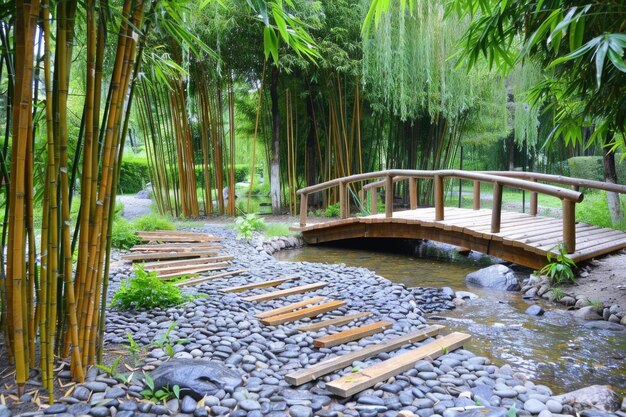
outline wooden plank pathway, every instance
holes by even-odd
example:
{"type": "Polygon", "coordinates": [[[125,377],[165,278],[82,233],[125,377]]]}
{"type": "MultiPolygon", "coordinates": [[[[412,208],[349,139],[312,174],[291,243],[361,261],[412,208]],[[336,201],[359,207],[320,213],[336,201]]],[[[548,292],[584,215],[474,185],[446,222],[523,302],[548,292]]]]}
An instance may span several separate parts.
{"type": "MultiPolygon", "coordinates": [[[[290,228],[292,230],[302,232],[305,242],[312,244],[354,238],[409,238],[434,240],[464,247],[536,269],[545,266],[548,252],[556,252],[555,248],[563,239],[563,225],[560,219],[510,212],[501,212],[500,233],[491,233],[492,212],[488,209],[469,209],[446,207],[444,220],[435,220],[436,208],[422,208],[393,212],[392,218],[379,214],[356,218],[337,219],[326,222],[290,228]]],[[[577,263],[626,248],[626,232],[576,222],[575,228],[576,240],[576,251],[567,255],[577,263]]]]}

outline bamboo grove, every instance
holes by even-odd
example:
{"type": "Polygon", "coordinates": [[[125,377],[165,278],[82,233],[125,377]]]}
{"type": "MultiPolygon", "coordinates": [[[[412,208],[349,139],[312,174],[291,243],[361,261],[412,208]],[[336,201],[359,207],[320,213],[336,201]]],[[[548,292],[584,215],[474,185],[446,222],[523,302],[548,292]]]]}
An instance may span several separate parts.
{"type": "Polygon", "coordinates": [[[18,0],[5,10],[0,25],[2,51],[0,80],[7,86],[4,103],[5,123],[2,164],[4,215],[2,243],[7,249],[7,258],[2,260],[1,290],[2,314],[1,318],[6,354],[15,367],[17,386],[22,393],[31,368],[41,368],[41,379],[53,402],[53,374],[56,358],[69,358],[72,378],[79,381],[83,379],[86,366],[94,364],[100,352],[107,287],[111,225],[119,167],[129,120],[134,88],[139,75],[144,37],[150,32],[157,1],[127,0],[118,6],[111,6],[105,1],[88,0],[80,4],[76,1],[18,0]],[[80,96],[80,112],[78,117],[69,106],[69,96],[80,96]],[[71,214],[72,198],[79,200],[77,222],[73,224],[71,214]],[[35,216],[34,201],[38,195],[41,216],[35,216]],[[78,54],[75,47],[78,43],[83,49],[78,54]],[[80,196],[72,195],[79,188],[80,196]]]}
{"type": "MultiPolygon", "coordinates": [[[[200,16],[196,34],[216,51],[224,46],[218,57],[198,61],[173,47],[168,49],[176,69],[148,71],[139,90],[141,98],[135,112],[148,153],[153,190],[160,212],[175,216],[194,217],[216,212],[234,214],[250,210],[250,192],[263,188],[271,197],[275,214],[287,206],[294,213],[297,207],[296,189],[345,175],[392,167],[427,169],[450,168],[457,162],[460,145],[483,145],[507,137],[512,128],[507,108],[507,87],[504,79],[487,75],[487,70],[457,71],[448,57],[453,54],[461,33],[462,21],[443,21],[443,3],[436,1],[420,1],[412,13],[397,5],[368,37],[362,39],[360,23],[369,1],[320,1],[314,6],[301,1],[296,12],[308,25],[320,55],[312,61],[285,47],[281,47],[278,61],[264,56],[263,24],[234,2],[215,8],[210,17],[200,16]],[[234,171],[237,164],[247,165],[251,185],[247,203],[234,204],[234,171]],[[260,171],[266,180],[258,185],[260,171]]],[[[337,201],[337,196],[331,191],[322,196],[312,196],[311,205],[324,207],[337,201]]],[[[423,199],[429,198],[429,187],[422,187],[423,199]]]]}

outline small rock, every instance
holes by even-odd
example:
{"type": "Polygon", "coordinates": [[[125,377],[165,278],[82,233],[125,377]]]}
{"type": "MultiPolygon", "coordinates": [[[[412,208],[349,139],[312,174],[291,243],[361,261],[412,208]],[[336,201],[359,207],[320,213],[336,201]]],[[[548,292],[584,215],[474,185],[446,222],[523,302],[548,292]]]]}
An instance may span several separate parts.
{"type": "Polygon", "coordinates": [[[465,280],[467,283],[482,287],[510,291],[519,291],[521,288],[514,272],[509,268],[500,264],[496,264],[471,273],[466,276],[465,280]]]}
{"type": "Polygon", "coordinates": [[[65,413],[67,410],[67,406],[63,404],[59,403],[57,403],[53,404],[44,410],[44,414],[48,415],[51,414],[56,414],[65,413]]]}
{"type": "Polygon", "coordinates": [[[531,398],[524,403],[524,409],[529,412],[533,414],[537,414],[546,409],[546,405],[544,404],[540,401],[536,399],[531,398]]]}
{"type": "Polygon", "coordinates": [[[188,395],[183,397],[181,407],[181,411],[184,413],[189,414],[194,412],[197,407],[197,403],[195,399],[188,395]]]}
{"type": "Polygon", "coordinates": [[[238,403],[240,408],[247,411],[259,410],[262,408],[261,407],[258,401],[253,400],[249,399],[244,399],[246,400],[243,400],[238,403]]]}
{"type": "Polygon", "coordinates": [[[312,417],[313,413],[313,410],[309,407],[308,407],[301,405],[294,405],[289,408],[289,412],[291,417],[312,417]]]}
{"type": "Polygon", "coordinates": [[[537,305],[531,305],[526,309],[525,313],[529,315],[538,316],[542,316],[545,312],[545,311],[541,306],[537,305]]]}

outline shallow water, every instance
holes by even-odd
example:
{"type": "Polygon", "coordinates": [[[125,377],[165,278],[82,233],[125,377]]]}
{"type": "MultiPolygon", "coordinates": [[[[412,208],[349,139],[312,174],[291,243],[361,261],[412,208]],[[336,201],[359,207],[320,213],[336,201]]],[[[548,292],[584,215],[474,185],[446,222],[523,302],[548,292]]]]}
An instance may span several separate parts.
{"type": "MultiPolygon", "coordinates": [[[[541,318],[523,314],[532,302],[521,299],[520,294],[515,292],[490,291],[467,286],[464,281],[465,274],[493,263],[493,259],[473,253],[468,257],[461,256],[449,246],[416,245],[412,242],[383,241],[362,243],[352,242],[349,246],[309,246],[299,249],[279,252],[275,255],[279,260],[296,262],[301,261],[328,263],[341,263],[348,266],[365,267],[394,282],[401,282],[408,286],[435,287],[448,286],[456,290],[470,291],[481,296],[452,311],[430,314],[431,321],[443,324],[451,331],[469,332],[473,337],[467,348],[480,355],[490,357],[496,364],[503,365],[507,363],[530,377],[533,381],[543,383],[553,388],[556,393],[562,393],[594,384],[611,385],[622,396],[626,395],[626,332],[617,333],[585,328],[559,306],[546,302],[541,302],[546,312],[541,318]],[[354,249],[354,244],[360,244],[361,248],[354,249]]],[[[531,272],[522,268],[518,272],[521,277],[531,272]]]]}

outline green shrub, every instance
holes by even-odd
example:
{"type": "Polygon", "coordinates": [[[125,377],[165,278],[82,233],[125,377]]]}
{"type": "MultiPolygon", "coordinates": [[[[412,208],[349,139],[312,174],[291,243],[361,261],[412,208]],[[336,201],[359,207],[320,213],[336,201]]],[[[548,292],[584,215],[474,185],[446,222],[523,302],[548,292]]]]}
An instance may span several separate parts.
{"type": "Polygon", "coordinates": [[[114,248],[127,250],[131,248],[140,242],[140,238],[136,235],[135,230],[131,223],[124,219],[120,217],[114,219],[111,233],[111,243],[114,248]]]}
{"type": "Polygon", "coordinates": [[[135,230],[144,231],[169,230],[175,230],[174,224],[167,218],[161,215],[155,213],[151,213],[137,218],[134,222],[135,230]]]}
{"type": "MultiPolygon", "coordinates": [[[[243,182],[247,180],[249,173],[249,165],[237,164],[235,167],[235,182],[243,182]]],[[[194,167],[197,185],[204,184],[205,179],[204,174],[204,165],[200,164],[196,164],[194,167]]],[[[229,167],[224,166],[224,170],[223,187],[228,186],[228,173],[229,167]]],[[[209,175],[212,181],[214,181],[214,171],[213,167],[209,167],[209,175]]]]}
{"type": "Polygon", "coordinates": [[[238,233],[238,238],[249,239],[252,237],[252,232],[254,231],[263,230],[266,226],[263,219],[259,218],[255,213],[251,213],[241,217],[238,217],[235,222],[235,227],[238,233]]]}
{"type": "Polygon", "coordinates": [[[118,183],[118,194],[131,194],[136,193],[144,189],[146,184],[149,180],[150,176],[147,159],[139,157],[124,157],[120,169],[120,175],[118,183]]]}
{"type": "Polygon", "coordinates": [[[558,253],[556,255],[550,250],[547,255],[548,264],[543,267],[539,272],[540,274],[548,276],[553,284],[575,283],[575,279],[573,269],[576,268],[576,264],[568,257],[564,245],[561,243],[552,249],[557,249],[558,253]]]}
{"type": "Polygon", "coordinates": [[[126,281],[123,281],[119,290],[114,294],[111,305],[124,310],[140,310],[151,309],[157,307],[163,308],[181,304],[193,298],[191,296],[183,294],[180,289],[172,284],[159,279],[156,272],[149,272],[145,271],[142,265],[137,265],[134,270],[135,276],[126,281]]]}
{"type": "Polygon", "coordinates": [[[328,205],[326,209],[323,214],[324,216],[329,218],[334,217],[339,217],[340,213],[340,203],[334,203],[336,204],[328,205]]]}
{"type": "MultiPolygon", "coordinates": [[[[581,178],[599,181],[604,181],[604,173],[603,160],[602,156],[587,156],[585,157],[575,157],[568,159],[569,172],[571,176],[581,178]]],[[[615,158],[618,184],[626,184],[626,160],[622,161],[621,154],[616,154],[615,158]]]]}

